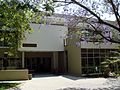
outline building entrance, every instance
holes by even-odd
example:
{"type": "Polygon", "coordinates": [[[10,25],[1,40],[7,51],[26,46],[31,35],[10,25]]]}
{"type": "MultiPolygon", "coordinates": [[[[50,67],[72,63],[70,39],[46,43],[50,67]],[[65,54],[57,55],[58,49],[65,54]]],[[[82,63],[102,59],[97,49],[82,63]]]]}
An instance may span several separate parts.
{"type": "Polygon", "coordinates": [[[51,58],[49,57],[32,57],[28,58],[25,58],[25,68],[27,68],[28,69],[30,73],[47,73],[51,72],[51,58]]]}

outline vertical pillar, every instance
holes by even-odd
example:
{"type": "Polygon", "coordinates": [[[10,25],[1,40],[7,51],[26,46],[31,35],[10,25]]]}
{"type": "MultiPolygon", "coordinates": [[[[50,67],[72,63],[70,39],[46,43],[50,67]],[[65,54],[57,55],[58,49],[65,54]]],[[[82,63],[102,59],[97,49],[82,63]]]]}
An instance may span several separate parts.
{"type": "Polygon", "coordinates": [[[66,59],[67,55],[66,57],[66,51],[62,52],[65,54],[63,56],[64,60],[63,58],[64,62],[63,60],[64,66],[64,71],[66,74],[67,70],[67,62],[66,61],[67,57],[66,59]]]}
{"type": "Polygon", "coordinates": [[[55,62],[56,64],[55,57],[55,52],[53,52],[53,67],[55,70],[56,65],[55,62]]]}
{"type": "Polygon", "coordinates": [[[54,64],[53,62],[54,68],[54,72],[58,72],[58,52],[53,52],[53,56],[54,64]]]}
{"type": "Polygon", "coordinates": [[[23,50],[22,55],[22,68],[26,68],[24,67],[25,65],[24,61],[26,61],[24,59],[25,53],[23,50]]]}

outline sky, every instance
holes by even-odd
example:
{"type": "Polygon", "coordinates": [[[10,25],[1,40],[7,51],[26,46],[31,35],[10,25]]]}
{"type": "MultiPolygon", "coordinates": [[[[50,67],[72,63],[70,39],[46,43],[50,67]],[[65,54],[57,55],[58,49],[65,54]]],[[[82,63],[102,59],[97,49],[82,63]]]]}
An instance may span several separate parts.
{"type": "MultiPolygon", "coordinates": [[[[108,13],[105,13],[100,17],[105,20],[115,21],[115,16],[114,15],[110,15],[108,13]]],[[[65,6],[61,6],[61,7],[55,8],[55,13],[60,13],[60,14],[64,14],[64,9],[63,8],[65,8],[65,6]]],[[[76,10],[79,6],[78,7],[74,5],[70,5],[70,7],[76,10]]],[[[94,1],[94,0],[93,0],[94,1]]],[[[95,1],[96,1],[96,0],[95,1]]]]}
{"type": "MultiPolygon", "coordinates": [[[[115,21],[115,16],[114,15],[110,15],[106,13],[105,12],[101,18],[105,20],[115,21]]],[[[62,7],[55,8],[55,13],[64,14],[65,13],[63,8],[65,8],[65,6],[60,6],[62,7]]],[[[70,5],[71,8],[76,10],[79,6],[77,8],[77,5],[70,5]]],[[[101,2],[103,0],[87,0],[90,1],[94,1],[101,2]]],[[[88,6],[91,4],[87,3],[88,6]]],[[[24,0],[19,0],[22,1],[24,0]]],[[[62,1],[64,0],[60,0],[62,1]]],[[[83,1],[84,1],[85,0],[83,0],[83,1]]]]}

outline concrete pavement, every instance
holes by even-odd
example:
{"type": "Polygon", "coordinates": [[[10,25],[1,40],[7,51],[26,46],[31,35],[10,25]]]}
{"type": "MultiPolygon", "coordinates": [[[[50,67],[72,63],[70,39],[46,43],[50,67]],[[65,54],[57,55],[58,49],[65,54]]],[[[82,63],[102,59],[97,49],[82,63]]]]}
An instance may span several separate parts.
{"type": "Polygon", "coordinates": [[[13,90],[120,90],[120,78],[90,78],[76,77],[65,75],[56,76],[52,75],[41,75],[37,77],[35,77],[31,80],[23,81],[22,84],[21,84],[17,87],[18,88],[13,90]]]}

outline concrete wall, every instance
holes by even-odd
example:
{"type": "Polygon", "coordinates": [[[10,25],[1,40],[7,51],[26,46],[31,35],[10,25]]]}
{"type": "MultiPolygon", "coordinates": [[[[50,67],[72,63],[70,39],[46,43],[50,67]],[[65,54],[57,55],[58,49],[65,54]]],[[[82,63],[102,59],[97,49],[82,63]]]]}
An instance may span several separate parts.
{"type": "Polygon", "coordinates": [[[76,47],[75,42],[77,41],[74,39],[69,39],[71,40],[67,40],[67,44],[68,43],[71,45],[66,46],[65,49],[67,50],[68,54],[68,73],[72,74],[73,75],[81,75],[81,58],[80,47],[76,47]],[[70,44],[70,43],[71,43],[72,44],[70,44]]]}
{"type": "Polygon", "coordinates": [[[28,70],[26,69],[22,69],[24,70],[1,70],[0,73],[0,80],[28,80],[29,79],[28,76],[28,70]]]}
{"type": "Polygon", "coordinates": [[[118,49],[118,46],[120,45],[113,43],[106,43],[96,44],[98,43],[94,44],[93,42],[83,42],[85,41],[81,42],[81,48],[95,48],[98,49],[96,48],[100,49],[99,48],[103,49],[101,48],[106,49],[114,49],[112,48],[118,49]]]}
{"type": "Polygon", "coordinates": [[[34,32],[30,34],[26,34],[26,38],[24,42],[25,43],[37,44],[37,47],[23,47],[18,50],[23,51],[64,51],[64,44],[63,40],[66,33],[68,29],[66,26],[50,25],[34,24],[30,24],[31,26],[34,30],[34,32]]]}
{"type": "Polygon", "coordinates": [[[53,52],[53,66],[52,67],[54,72],[57,73],[58,71],[58,52],[53,52]]]}

